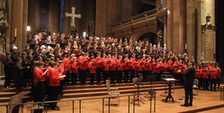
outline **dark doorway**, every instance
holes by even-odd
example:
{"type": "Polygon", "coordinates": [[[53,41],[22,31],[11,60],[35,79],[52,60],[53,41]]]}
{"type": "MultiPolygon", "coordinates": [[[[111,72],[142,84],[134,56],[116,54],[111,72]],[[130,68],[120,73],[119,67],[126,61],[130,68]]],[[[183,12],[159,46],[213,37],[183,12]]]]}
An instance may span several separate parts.
{"type": "Polygon", "coordinates": [[[224,24],[223,19],[224,21],[224,14],[223,16],[224,12],[223,7],[224,1],[222,0],[215,0],[215,13],[216,29],[216,59],[218,63],[219,63],[223,70],[224,66],[224,57],[223,59],[224,51],[224,46],[223,44],[224,40],[223,36],[224,38],[224,24]]]}
{"type": "Polygon", "coordinates": [[[157,35],[156,34],[152,32],[147,32],[149,33],[145,33],[138,38],[138,40],[144,41],[148,41],[153,44],[157,44],[157,35]]]}

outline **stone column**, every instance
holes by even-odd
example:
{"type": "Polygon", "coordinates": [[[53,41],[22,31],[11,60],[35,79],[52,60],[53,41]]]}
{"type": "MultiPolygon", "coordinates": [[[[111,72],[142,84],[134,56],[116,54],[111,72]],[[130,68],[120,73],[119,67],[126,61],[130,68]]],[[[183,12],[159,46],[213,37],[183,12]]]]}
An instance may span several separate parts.
{"type": "Polygon", "coordinates": [[[40,12],[39,1],[41,0],[28,0],[29,3],[27,4],[29,4],[28,9],[28,24],[31,28],[31,33],[34,33],[40,29],[40,21],[39,10],[40,12]]]}
{"type": "Polygon", "coordinates": [[[107,30],[106,32],[107,28],[107,1],[109,0],[96,0],[96,36],[106,36],[107,30]]]}
{"type": "Polygon", "coordinates": [[[177,53],[183,53],[184,51],[184,31],[185,27],[184,22],[184,12],[185,14],[183,7],[183,3],[184,5],[183,1],[177,0],[173,0],[173,13],[172,11],[173,15],[173,51],[177,53]]]}
{"type": "Polygon", "coordinates": [[[187,32],[186,34],[187,38],[186,42],[187,40],[187,48],[188,52],[190,55],[194,55],[195,57],[194,53],[195,47],[195,38],[194,40],[195,36],[195,0],[188,0],[187,5],[187,21],[186,19],[187,23],[187,32]]]}
{"type": "MultiPolygon", "coordinates": [[[[163,35],[164,39],[164,44],[168,44],[168,38],[167,29],[168,31],[167,27],[168,21],[167,22],[168,18],[168,14],[167,14],[165,19],[164,22],[165,22],[164,25],[164,31],[163,35]]],[[[169,3],[165,0],[166,1],[163,1],[161,5],[162,5],[163,8],[167,8],[167,3],[169,3]]]]}
{"type": "MultiPolygon", "coordinates": [[[[12,29],[9,25],[9,29],[7,30],[6,41],[6,52],[9,52],[10,51],[10,47],[11,35],[11,29],[12,29]]],[[[12,0],[8,0],[9,8],[9,12],[8,10],[9,14],[8,23],[12,22],[11,21],[12,13],[11,14],[12,10],[12,0]]]]}
{"type": "Polygon", "coordinates": [[[129,0],[121,0],[122,8],[122,13],[121,11],[122,15],[122,20],[126,19],[132,16],[133,8],[133,2],[129,0]]]}
{"type": "Polygon", "coordinates": [[[58,27],[59,23],[59,9],[60,11],[59,7],[58,2],[57,2],[54,0],[49,0],[49,4],[48,15],[48,30],[51,32],[58,32],[58,28],[60,27],[58,27]]]}
{"type": "Polygon", "coordinates": [[[11,42],[14,38],[15,34],[15,28],[17,31],[17,36],[16,36],[17,38],[15,42],[13,44],[17,45],[19,50],[19,51],[23,49],[21,48],[24,48],[27,42],[27,33],[26,29],[27,25],[28,11],[28,0],[21,0],[23,1],[17,0],[13,0],[12,3],[11,18],[10,27],[11,27],[10,29],[11,33],[10,38],[11,42]]]}
{"type": "Polygon", "coordinates": [[[116,22],[118,17],[117,18],[118,15],[117,14],[118,12],[116,11],[120,8],[119,7],[117,4],[117,0],[108,0],[107,15],[107,33],[108,33],[113,30],[111,30],[111,25],[112,25],[116,22]]]}
{"type": "Polygon", "coordinates": [[[166,21],[167,25],[166,27],[167,31],[167,35],[166,33],[167,39],[167,46],[169,50],[173,51],[173,28],[174,30],[173,23],[173,13],[174,15],[173,10],[173,0],[169,0],[171,1],[165,1],[167,2],[163,4],[166,4],[165,7],[166,8],[170,11],[170,15],[167,16],[167,23],[166,21]]]}

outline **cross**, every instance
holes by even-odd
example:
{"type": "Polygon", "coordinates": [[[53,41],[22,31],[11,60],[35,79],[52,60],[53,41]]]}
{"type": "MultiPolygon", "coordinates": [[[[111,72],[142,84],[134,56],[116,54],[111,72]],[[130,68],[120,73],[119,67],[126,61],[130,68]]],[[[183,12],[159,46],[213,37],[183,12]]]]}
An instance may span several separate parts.
{"type": "Polygon", "coordinates": [[[72,12],[70,13],[66,12],[65,16],[67,17],[71,17],[71,28],[72,26],[75,30],[75,18],[81,18],[81,14],[75,14],[75,12],[76,8],[74,7],[71,8],[72,12]]]}

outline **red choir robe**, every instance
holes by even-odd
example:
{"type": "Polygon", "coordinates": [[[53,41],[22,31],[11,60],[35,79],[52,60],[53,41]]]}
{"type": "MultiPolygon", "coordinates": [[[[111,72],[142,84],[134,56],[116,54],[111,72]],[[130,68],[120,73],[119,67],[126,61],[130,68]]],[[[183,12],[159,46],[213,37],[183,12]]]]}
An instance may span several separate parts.
{"type": "Polygon", "coordinates": [[[142,71],[141,65],[141,61],[137,61],[135,65],[137,67],[135,67],[137,71],[141,71],[140,72],[142,71]]]}
{"type": "Polygon", "coordinates": [[[94,74],[95,76],[96,72],[96,66],[94,61],[92,59],[88,64],[89,72],[90,74],[94,74]]]}
{"type": "Polygon", "coordinates": [[[142,67],[142,71],[147,71],[147,64],[146,60],[142,60],[141,63],[142,61],[141,69],[142,67]]]}
{"type": "Polygon", "coordinates": [[[116,71],[116,63],[115,59],[112,59],[109,65],[111,71],[116,71]]]}
{"type": "Polygon", "coordinates": [[[49,67],[47,75],[49,78],[49,84],[48,82],[49,86],[60,86],[60,81],[64,79],[62,76],[62,72],[61,74],[58,69],[50,68],[49,67]]]}
{"type": "Polygon", "coordinates": [[[124,59],[125,67],[124,68],[125,70],[129,70],[130,68],[130,64],[129,59],[124,59]]]}
{"type": "Polygon", "coordinates": [[[217,79],[217,74],[218,76],[217,72],[218,74],[218,69],[217,71],[214,67],[211,71],[210,69],[210,78],[213,79],[217,79]]]}
{"type": "Polygon", "coordinates": [[[203,73],[202,78],[204,79],[208,79],[209,77],[209,73],[207,69],[203,69],[203,73]]]}
{"type": "Polygon", "coordinates": [[[58,68],[59,73],[64,73],[65,72],[64,68],[65,70],[64,63],[62,63],[58,68]]]}
{"type": "Polygon", "coordinates": [[[78,74],[78,67],[77,62],[73,62],[71,65],[71,69],[74,73],[78,74]]]}
{"type": "Polygon", "coordinates": [[[217,75],[218,73],[217,77],[220,78],[221,76],[221,69],[218,67],[216,67],[216,68],[218,72],[217,75]]]}
{"type": "Polygon", "coordinates": [[[66,73],[70,70],[70,65],[69,67],[70,61],[68,58],[65,58],[63,61],[64,69],[65,74],[66,73]]]}
{"type": "Polygon", "coordinates": [[[102,68],[103,67],[102,62],[103,62],[103,58],[99,57],[97,57],[96,56],[95,61],[97,68],[102,68]]]}
{"type": "Polygon", "coordinates": [[[160,62],[159,62],[155,65],[154,72],[154,73],[159,74],[161,71],[161,67],[162,63],[160,62]]]}
{"type": "Polygon", "coordinates": [[[132,58],[129,60],[130,64],[130,69],[135,70],[135,66],[134,65],[136,61],[134,58],[132,58]]]}
{"type": "Polygon", "coordinates": [[[168,71],[174,70],[173,69],[173,64],[174,64],[172,60],[169,60],[167,63],[168,68],[167,66],[168,71]]]}
{"type": "Polygon", "coordinates": [[[152,62],[151,61],[147,61],[147,68],[149,72],[152,72],[153,70],[152,62]]]}
{"type": "Polygon", "coordinates": [[[203,73],[202,69],[196,69],[195,72],[196,70],[195,75],[196,73],[196,78],[201,78],[203,74],[203,73]]]}
{"type": "Polygon", "coordinates": [[[103,70],[105,71],[109,71],[110,67],[109,69],[110,64],[110,60],[109,59],[105,59],[103,62],[103,70]]]}
{"type": "Polygon", "coordinates": [[[118,60],[117,63],[117,70],[120,71],[124,71],[124,62],[123,64],[122,60],[118,60]]]}
{"type": "Polygon", "coordinates": [[[82,70],[88,70],[88,61],[87,57],[82,57],[81,55],[78,59],[79,68],[82,70]]]}
{"type": "Polygon", "coordinates": [[[33,81],[34,85],[38,85],[37,84],[45,81],[46,79],[42,70],[43,69],[38,68],[40,67],[35,67],[33,71],[34,76],[33,81]]]}

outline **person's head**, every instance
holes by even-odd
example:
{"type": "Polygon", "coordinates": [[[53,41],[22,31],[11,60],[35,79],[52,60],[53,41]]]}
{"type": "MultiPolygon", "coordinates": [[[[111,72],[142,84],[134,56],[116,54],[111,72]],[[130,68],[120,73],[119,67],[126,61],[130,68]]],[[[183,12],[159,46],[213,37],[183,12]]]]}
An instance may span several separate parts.
{"type": "Polygon", "coordinates": [[[12,52],[17,52],[18,49],[17,46],[13,45],[12,50],[12,52]]]}
{"type": "Polygon", "coordinates": [[[41,68],[44,66],[44,63],[42,62],[38,62],[37,65],[40,69],[41,68]]]}
{"type": "Polygon", "coordinates": [[[26,58],[27,54],[26,52],[22,52],[22,58],[26,58]]]}
{"type": "Polygon", "coordinates": [[[123,58],[123,56],[121,55],[119,55],[119,59],[122,60],[123,58]]]}
{"type": "Polygon", "coordinates": [[[101,55],[101,53],[99,51],[97,54],[97,57],[100,57],[101,55]]]}
{"type": "Polygon", "coordinates": [[[194,61],[189,61],[188,64],[188,66],[194,66],[194,61]]]}
{"type": "Polygon", "coordinates": [[[57,62],[51,61],[50,60],[49,65],[50,67],[55,68],[57,66],[56,63],[57,62]]]}
{"type": "Polygon", "coordinates": [[[26,50],[29,50],[30,49],[30,45],[28,43],[26,46],[26,50]]]}

